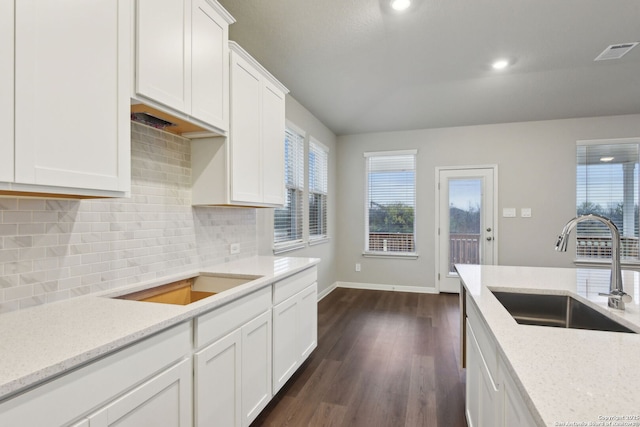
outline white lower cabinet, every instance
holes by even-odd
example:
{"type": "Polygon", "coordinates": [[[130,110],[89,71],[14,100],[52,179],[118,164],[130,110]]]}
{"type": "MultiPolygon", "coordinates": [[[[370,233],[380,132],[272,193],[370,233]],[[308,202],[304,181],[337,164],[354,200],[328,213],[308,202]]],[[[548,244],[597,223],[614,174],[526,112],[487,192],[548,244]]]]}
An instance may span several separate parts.
{"type": "Polygon", "coordinates": [[[191,331],[189,323],[183,323],[55,379],[36,387],[0,404],[0,426],[14,426],[29,427],[75,425],[82,426],[127,425],[144,426],[148,425],[191,426],[191,364],[190,360],[191,342],[191,331]],[[162,413],[162,424],[153,424],[158,411],[162,413]],[[131,424],[126,417],[140,422],[131,424]]]}
{"type": "Polygon", "coordinates": [[[500,391],[487,366],[472,328],[467,319],[467,373],[466,394],[467,398],[466,413],[469,427],[493,427],[498,426],[497,420],[499,419],[500,407],[500,391]]]}
{"type": "Polygon", "coordinates": [[[180,362],[98,411],[89,417],[89,427],[107,427],[111,426],[126,427],[155,426],[178,427],[187,427],[192,425],[191,406],[191,378],[192,374],[191,361],[187,359],[180,362]]]}
{"type": "Polygon", "coordinates": [[[198,316],[193,319],[170,328],[6,400],[0,403],[0,426],[38,427],[43,426],[96,427],[141,427],[152,426],[175,427],[200,426],[248,427],[271,400],[273,396],[317,346],[317,268],[311,267],[198,316]]]}
{"type": "Polygon", "coordinates": [[[518,389],[509,373],[503,360],[499,357],[499,369],[498,380],[502,389],[502,393],[501,397],[503,410],[503,417],[500,425],[504,426],[535,427],[536,425],[531,414],[526,406],[518,389]]]}
{"type": "Polygon", "coordinates": [[[497,351],[497,344],[482,321],[474,304],[467,295],[466,307],[467,313],[466,320],[466,399],[465,410],[467,421],[469,427],[534,427],[536,424],[510,374],[502,357],[497,351]]]}
{"type": "Polygon", "coordinates": [[[206,426],[215,425],[240,427],[242,418],[241,411],[241,379],[240,375],[241,369],[241,341],[242,335],[241,330],[237,329],[228,335],[195,354],[194,359],[195,377],[195,392],[194,409],[196,426],[206,426]]]}
{"type": "Polygon", "coordinates": [[[214,342],[195,353],[195,392],[194,401],[195,425],[203,427],[215,425],[228,426],[248,426],[271,400],[272,352],[271,287],[269,286],[219,309],[206,314],[196,319],[196,342],[205,342],[209,337],[213,337],[214,342]],[[219,338],[221,332],[227,334],[219,338]]]}
{"type": "Polygon", "coordinates": [[[317,346],[317,295],[316,272],[315,268],[274,284],[274,296],[284,298],[289,294],[295,292],[293,295],[274,305],[273,312],[273,394],[275,395],[301,365],[317,346]],[[301,291],[297,290],[305,285],[301,291]]]}

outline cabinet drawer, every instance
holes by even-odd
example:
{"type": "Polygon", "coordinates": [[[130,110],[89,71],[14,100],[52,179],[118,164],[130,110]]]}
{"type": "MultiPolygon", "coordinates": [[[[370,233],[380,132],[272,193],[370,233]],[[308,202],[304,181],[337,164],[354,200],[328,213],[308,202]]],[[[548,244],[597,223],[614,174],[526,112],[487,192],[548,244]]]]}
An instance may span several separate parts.
{"type": "Polygon", "coordinates": [[[191,346],[190,327],[188,322],[174,327],[71,372],[6,401],[0,405],[0,426],[56,426],[65,425],[90,411],[95,409],[125,392],[180,359],[189,354],[191,346]]]}
{"type": "Polygon", "coordinates": [[[317,281],[317,268],[315,266],[291,276],[275,283],[273,290],[273,303],[274,305],[284,301],[307,287],[317,281]]]}
{"type": "Polygon", "coordinates": [[[199,348],[224,336],[271,308],[271,285],[257,291],[203,315],[194,320],[194,344],[195,348],[199,348]]]}
{"type": "Polygon", "coordinates": [[[466,307],[467,313],[467,317],[472,328],[474,335],[482,354],[482,356],[493,379],[497,378],[497,354],[496,345],[494,340],[478,311],[475,304],[470,296],[467,295],[466,307]]]}

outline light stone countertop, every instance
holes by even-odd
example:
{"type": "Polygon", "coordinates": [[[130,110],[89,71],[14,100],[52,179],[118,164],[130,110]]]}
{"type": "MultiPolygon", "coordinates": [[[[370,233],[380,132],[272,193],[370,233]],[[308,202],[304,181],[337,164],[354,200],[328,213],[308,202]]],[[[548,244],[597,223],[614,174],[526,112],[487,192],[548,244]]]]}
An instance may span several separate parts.
{"type": "MultiPolygon", "coordinates": [[[[633,330],[640,332],[640,272],[623,271],[624,290],[633,296],[633,302],[626,305],[625,312],[607,307],[607,297],[598,296],[598,292],[608,292],[610,270],[457,265],[461,280],[498,343],[498,351],[505,359],[507,367],[521,391],[527,405],[539,424],[548,426],[571,425],[606,425],[604,417],[640,416],[640,334],[556,328],[540,326],[519,325],[493,295],[490,289],[518,292],[557,294],[569,294],[604,313],[633,330]]],[[[619,417],[618,421],[631,423],[610,425],[640,425],[640,417],[628,421],[619,417]]]]}
{"type": "Polygon", "coordinates": [[[86,296],[12,312],[0,315],[0,401],[25,389],[119,349],[125,346],[237,299],[285,277],[320,263],[318,258],[276,257],[253,257],[228,263],[216,265],[171,277],[166,277],[96,295],[86,296]],[[185,306],[113,299],[109,297],[120,295],[196,276],[201,273],[212,273],[263,276],[255,280],[185,306]]]}

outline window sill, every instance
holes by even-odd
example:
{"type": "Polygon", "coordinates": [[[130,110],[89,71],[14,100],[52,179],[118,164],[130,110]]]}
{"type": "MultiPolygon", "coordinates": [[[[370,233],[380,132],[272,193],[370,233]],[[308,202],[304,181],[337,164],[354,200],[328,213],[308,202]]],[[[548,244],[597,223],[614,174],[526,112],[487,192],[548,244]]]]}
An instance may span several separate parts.
{"type": "MultiPolygon", "coordinates": [[[[610,268],[611,263],[610,259],[592,259],[594,260],[586,259],[574,259],[574,264],[578,267],[593,267],[600,266],[610,268]]],[[[621,262],[621,267],[626,268],[640,270],[640,261],[632,261],[626,260],[621,262]]]]}
{"type": "Polygon", "coordinates": [[[305,248],[306,244],[302,241],[297,241],[295,242],[289,243],[276,246],[273,247],[273,254],[275,255],[292,251],[305,248]]]}
{"type": "Polygon", "coordinates": [[[407,259],[411,259],[413,260],[418,259],[419,255],[415,252],[408,253],[395,252],[397,253],[389,252],[373,252],[365,251],[361,254],[365,257],[376,258],[386,258],[407,259]]]}
{"type": "Polygon", "coordinates": [[[330,241],[330,237],[326,236],[321,237],[311,238],[310,238],[308,242],[309,246],[313,246],[322,244],[327,243],[330,241]]]}

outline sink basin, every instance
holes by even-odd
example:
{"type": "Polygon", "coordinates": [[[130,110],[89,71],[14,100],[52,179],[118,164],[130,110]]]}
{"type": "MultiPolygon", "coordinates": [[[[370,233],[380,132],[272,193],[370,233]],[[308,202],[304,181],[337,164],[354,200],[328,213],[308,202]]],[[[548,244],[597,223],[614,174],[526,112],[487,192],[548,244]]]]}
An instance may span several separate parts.
{"type": "Polygon", "coordinates": [[[532,294],[508,292],[491,291],[498,300],[519,324],[606,331],[616,332],[637,333],[632,330],[572,297],[567,295],[532,294]]]}
{"type": "Polygon", "coordinates": [[[257,279],[263,276],[238,275],[224,274],[202,274],[198,276],[143,290],[115,297],[114,298],[138,301],[182,305],[187,305],[257,279]]]}

